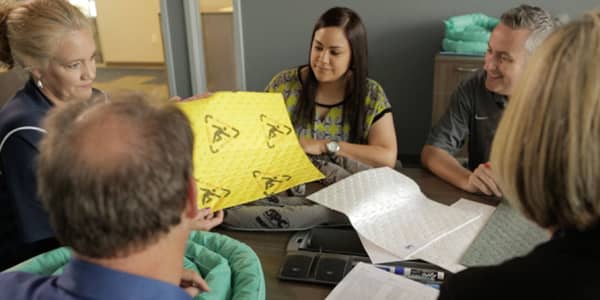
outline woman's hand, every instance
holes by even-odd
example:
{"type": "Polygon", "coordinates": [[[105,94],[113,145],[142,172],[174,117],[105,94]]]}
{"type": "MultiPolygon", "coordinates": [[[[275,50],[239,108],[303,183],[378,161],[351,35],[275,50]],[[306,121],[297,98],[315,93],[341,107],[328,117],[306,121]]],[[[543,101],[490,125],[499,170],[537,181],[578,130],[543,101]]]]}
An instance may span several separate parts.
{"type": "Polygon", "coordinates": [[[203,231],[209,231],[223,222],[224,212],[221,210],[214,213],[211,212],[210,208],[207,208],[199,210],[198,217],[194,220],[193,229],[203,231]]]}
{"type": "Polygon", "coordinates": [[[180,283],[180,287],[184,289],[186,293],[187,293],[192,297],[196,297],[199,293],[203,292],[207,292],[211,291],[206,282],[199,274],[192,270],[184,269],[182,275],[180,283]]]}
{"type": "Polygon", "coordinates": [[[327,152],[326,147],[328,140],[321,140],[306,138],[300,138],[299,141],[303,149],[306,154],[316,155],[320,155],[323,154],[327,152]]]}

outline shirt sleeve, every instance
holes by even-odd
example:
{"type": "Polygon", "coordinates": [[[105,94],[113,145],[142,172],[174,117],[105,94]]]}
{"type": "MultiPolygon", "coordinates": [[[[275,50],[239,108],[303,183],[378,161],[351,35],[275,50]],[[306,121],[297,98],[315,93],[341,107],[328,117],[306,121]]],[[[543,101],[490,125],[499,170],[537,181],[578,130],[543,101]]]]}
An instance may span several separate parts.
{"type": "Polygon", "coordinates": [[[391,105],[382,87],[376,82],[372,80],[369,80],[368,94],[367,95],[366,103],[368,107],[367,113],[365,121],[365,133],[364,138],[366,138],[370,129],[374,123],[387,113],[391,111],[391,105]]]}
{"type": "Polygon", "coordinates": [[[36,166],[36,159],[39,153],[37,146],[44,133],[33,130],[22,130],[22,131],[12,134],[6,141],[1,151],[1,156],[3,167],[3,175],[6,183],[9,196],[14,212],[16,223],[22,242],[28,243],[55,236],[54,235],[50,226],[48,216],[42,204],[37,195],[36,166]]]}
{"type": "Polygon", "coordinates": [[[266,87],[265,86],[264,92],[282,92],[281,90],[281,86],[284,80],[285,74],[286,74],[286,70],[284,70],[275,75],[270,81],[266,87]]]}
{"type": "Polygon", "coordinates": [[[468,81],[460,84],[458,88],[451,95],[449,107],[436,126],[433,127],[425,144],[431,145],[444,150],[453,155],[457,153],[462,148],[469,133],[469,123],[472,113],[472,108],[471,93],[468,92],[469,86],[468,81]]]}

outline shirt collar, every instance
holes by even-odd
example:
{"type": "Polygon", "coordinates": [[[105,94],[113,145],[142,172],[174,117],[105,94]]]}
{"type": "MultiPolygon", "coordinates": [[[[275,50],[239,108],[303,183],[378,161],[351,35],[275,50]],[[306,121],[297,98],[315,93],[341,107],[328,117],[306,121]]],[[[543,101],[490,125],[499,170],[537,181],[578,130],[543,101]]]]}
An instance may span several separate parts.
{"type": "Polygon", "coordinates": [[[485,81],[487,77],[487,73],[485,70],[481,69],[480,74],[481,81],[485,89],[486,90],[490,93],[491,93],[498,107],[503,109],[507,106],[508,97],[504,95],[498,94],[489,90],[485,87],[485,81]]]}
{"type": "Polygon", "coordinates": [[[508,97],[502,95],[496,94],[495,95],[495,101],[498,106],[503,109],[506,107],[508,99],[508,97]]]}
{"type": "Polygon", "coordinates": [[[71,260],[64,269],[64,273],[58,278],[57,283],[58,287],[65,290],[69,293],[85,299],[175,299],[188,300],[192,299],[184,290],[177,286],[161,281],[110,269],[72,257],[71,260]]]}
{"type": "Polygon", "coordinates": [[[25,85],[24,89],[27,93],[31,95],[32,94],[37,96],[36,100],[37,99],[43,100],[42,101],[43,105],[53,107],[54,105],[41,91],[35,84],[33,80],[34,79],[29,79],[25,85]]]}

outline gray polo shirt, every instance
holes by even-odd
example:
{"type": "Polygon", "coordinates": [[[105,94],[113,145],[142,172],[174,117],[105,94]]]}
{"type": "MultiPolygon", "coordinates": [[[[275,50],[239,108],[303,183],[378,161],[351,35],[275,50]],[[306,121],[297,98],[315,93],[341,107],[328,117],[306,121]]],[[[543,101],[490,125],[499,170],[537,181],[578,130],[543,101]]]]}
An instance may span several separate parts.
{"type": "Polygon", "coordinates": [[[507,102],[507,97],[491,92],[485,88],[485,82],[486,74],[484,70],[480,70],[471,77],[461,82],[451,96],[450,103],[448,109],[437,125],[433,127],[425,143],[440,148],[454,155],[463,147],[467,137],[469,142],[468,148],[469,154],[468,168],[472,170],[482,163],[489,161],[489,155],[492,141],[498,124],[507,102]]]}

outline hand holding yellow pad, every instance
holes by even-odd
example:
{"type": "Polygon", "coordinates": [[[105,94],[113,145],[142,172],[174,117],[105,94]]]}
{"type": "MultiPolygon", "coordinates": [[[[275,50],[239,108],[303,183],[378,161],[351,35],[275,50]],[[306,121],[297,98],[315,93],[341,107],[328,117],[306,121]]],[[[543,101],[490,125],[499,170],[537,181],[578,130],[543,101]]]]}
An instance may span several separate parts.
{"type": "Polygon", "coordinates": [[[195,137],[194,154],[194,176],[196,180],[198,192],[198,207],[209,207],[215,211],[249,202],[283,191],[299,184],[320,179],[324,177],[314,166],[301,148],[287,112],[282,95],[274,93],[236,92],[218,92],[205,99],[176,103],[179,108],[189,117],[195,137]]]}

